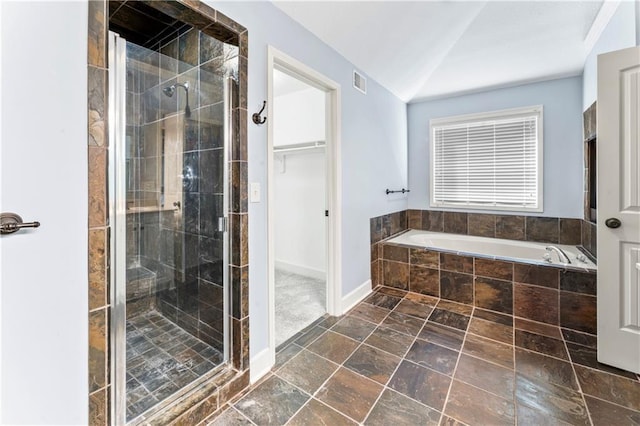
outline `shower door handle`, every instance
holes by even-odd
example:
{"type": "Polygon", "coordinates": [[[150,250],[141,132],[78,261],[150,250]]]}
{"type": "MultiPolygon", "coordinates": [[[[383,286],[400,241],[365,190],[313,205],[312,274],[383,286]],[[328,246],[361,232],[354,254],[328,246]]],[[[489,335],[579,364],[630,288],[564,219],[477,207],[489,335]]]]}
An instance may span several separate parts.
{"type": "Polygon", "coordinates": [[[38,221],[30,222],[23,222],[22,218],[18,215],[14,213],[2,213],[0,216],[0,234],[8,234],[16,232],[24,228],[37,228],[41,225],[38,221]]]}

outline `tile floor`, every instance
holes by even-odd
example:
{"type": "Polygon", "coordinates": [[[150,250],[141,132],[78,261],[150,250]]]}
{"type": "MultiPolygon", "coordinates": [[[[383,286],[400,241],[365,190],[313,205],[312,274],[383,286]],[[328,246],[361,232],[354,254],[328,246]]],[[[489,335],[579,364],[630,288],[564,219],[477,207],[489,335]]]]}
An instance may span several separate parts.
{"type": "Polygon", "coordinates": [[[526,321],[506,315],[393,289],[382,287],[341,318],[325,317],[308,328],[305,333],[279,351],[274,370],[230,403],[224,412],[213,421],[212,425],[317,425],[515,425],[640,425],[640,382],[638,376],[597,363],[593,339],[548,325],[526,321]]]}
{"type": "Polygon", "coordinates": [[[154,310],[127,320],[126,327],[127,350],[126,355],[127,371],[126,375],[127,421],[133,419],[202,375],[210,371],[222,362],[223,356],[220,352],[190,334],[154,310]]]}
{"type": "Polygon", "coordinates": [[[276,347],[280,346],[314,321],[326,313],[326,281],[293,273],[279,269],[275,269],[275,291],[276,347]]]}

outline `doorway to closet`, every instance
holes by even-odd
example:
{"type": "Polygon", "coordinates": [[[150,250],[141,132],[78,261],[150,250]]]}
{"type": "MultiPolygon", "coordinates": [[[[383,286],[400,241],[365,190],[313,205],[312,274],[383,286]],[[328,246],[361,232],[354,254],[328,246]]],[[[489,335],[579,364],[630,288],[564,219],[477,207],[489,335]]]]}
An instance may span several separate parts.
{"type": "Polygon", "coordinates": [[[326,239],[326,149],[325,127],[326,93],[287,73],[276,69],[273,73],[273,185],[274,229],[275,343],[277,348],[326,313],[326,287],[327,282],[326,253],[327,248],[326,239]]]}
{"type": "Polygon", "coordinates": [[[255,357],[251,367],[259,378],[259,372],[268,371],[275,362],[276,348],[285,348],[300,332],[326,314],[338,317],[342,313],[341,233],[340,112],[341,93],[340,85],[301,62],[269,46],[268,51],[267,107],[268,153],[268,225],[269,345],[267,350],[255,357]]]}

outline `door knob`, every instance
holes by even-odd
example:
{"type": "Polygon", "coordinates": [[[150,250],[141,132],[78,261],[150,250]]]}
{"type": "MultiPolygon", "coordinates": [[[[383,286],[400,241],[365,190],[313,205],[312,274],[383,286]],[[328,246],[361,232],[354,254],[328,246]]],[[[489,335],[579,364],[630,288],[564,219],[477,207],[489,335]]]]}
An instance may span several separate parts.
{"type": "Polygon", "coordinates": [[[40,226],[40,223],[36,221],[32,222],[23,222],[22,218],[18,215],[14,213],[0,213],[0,234],[8,234],[16,232],[24,228],[36,228],[40,226]]]}
{"type": "Polygon", "coordinates": [[[612,229],[618,228],[621,226],[621,222],[619,219],[615,218],[609,218],[605,221],[605,225],[610,228],[614,228],[612,229]]]}

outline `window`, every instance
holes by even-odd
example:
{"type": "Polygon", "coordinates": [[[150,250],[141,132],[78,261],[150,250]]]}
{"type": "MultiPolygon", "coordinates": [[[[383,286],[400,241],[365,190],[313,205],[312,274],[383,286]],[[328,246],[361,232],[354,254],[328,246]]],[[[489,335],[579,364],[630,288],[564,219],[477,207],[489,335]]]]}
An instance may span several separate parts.
{"type": "Polygon", "coordinates": [[[467,207],[478,209],[542,212],[542,106],[531,107],[486,113],[436,119],[430,120],[431,186],[431,198],[430,203],[432,207],[467,207]]]}

